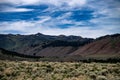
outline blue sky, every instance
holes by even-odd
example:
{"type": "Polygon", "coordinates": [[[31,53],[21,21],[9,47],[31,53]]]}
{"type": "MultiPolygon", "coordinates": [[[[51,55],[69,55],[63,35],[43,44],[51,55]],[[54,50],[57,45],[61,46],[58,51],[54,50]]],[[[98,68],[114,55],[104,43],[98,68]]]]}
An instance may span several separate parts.
{"type": "Polygon", "coordinates": [[[40,33],[51,35],[62,35],[60,34],[67,35],[75,35],[85,37],[95,38],[101,36],[109,34],[120,33],[120,0],[0,0],[0,34],[6,34],[10,33],[15,34],[34,34],[39,32],[40,33]]]}

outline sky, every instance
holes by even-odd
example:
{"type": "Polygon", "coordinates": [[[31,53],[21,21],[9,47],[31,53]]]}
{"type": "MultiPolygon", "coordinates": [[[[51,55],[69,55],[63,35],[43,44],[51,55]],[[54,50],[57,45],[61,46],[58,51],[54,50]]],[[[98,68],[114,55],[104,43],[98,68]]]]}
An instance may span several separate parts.
{"type": "Polygon", "coordinates": [[[85,37],[94,38],[105,35],[111,34],[120,33],[120,0],[0,0],[0,34],[25,34],[23,35],[32,34],[41,33],[49,35],[73,35],[85,37]]]}

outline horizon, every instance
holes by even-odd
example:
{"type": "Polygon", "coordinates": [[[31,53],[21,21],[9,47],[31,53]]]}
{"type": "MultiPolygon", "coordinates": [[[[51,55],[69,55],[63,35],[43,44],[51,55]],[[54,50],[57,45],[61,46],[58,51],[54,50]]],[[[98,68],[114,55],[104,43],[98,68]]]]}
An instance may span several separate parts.
{"type": "Polygon", "coordinates": [[[56,35],[56,36],[60,35],[64,35],[68,36],[70,35],[81,36],[87,38],[97,38],[102,36],[120,33],[120,1],[118,0],[111,0],[107,1],[101,0],[100,1],[94,0],[70,0],[72,1],[66,0],[63,1],[59,0],[45,0],[47,1],[39,0],[28,0],[30,1],[22,0],[18,0],[20,1],[14,0],[3,0],[1,1],[0,2],[0,34],[18,34],[27,35],[41,33],[47,35],[56,35]]]}
{"type": "Polygon", "coordinates": [[[83,38],[88,38],[95,39],[106,36],[114,35],[119,34],[120,36],[120,33],[116,33],[103,35],[95,38],[89,37],[85,37],[78,35],[79,36],[75,35],[66,35],[62,34],[58,35],[52,35],[40,33],[38,32],[39,33],[31,34],[11,34],[13,33],[0,34],[1,35],[20,35],[24,36],[35,35],[39,34],[43,35],[52,36],[62,36],[60,35],[68,37],[71,36],[75,36],[83,38]]]}

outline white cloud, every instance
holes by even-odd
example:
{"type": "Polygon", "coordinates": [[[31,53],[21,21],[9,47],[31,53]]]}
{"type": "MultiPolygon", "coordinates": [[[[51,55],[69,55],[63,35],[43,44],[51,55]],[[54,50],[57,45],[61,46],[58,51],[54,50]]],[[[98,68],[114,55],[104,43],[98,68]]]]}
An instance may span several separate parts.
{"type": "Polygon", "coordinates": [[[118,3],[115,3],[114,0],[107,0],[109,1],[102,0],[98,1],[94,0],[57,0],[0,0],[0,3],[10,3],[16,6],[13,8],[13,6],[11,9],[9,8],[4,9],[4,11],[9,12],[20,12],[31,11],[34,9],[19,8],[15,8],[17,6],[26,5],[34,5],[45,4],[50,5],[48,9],[47,10],[51,12],[59,11],[60,10],[65,10],[69,12],[67,13],[66,13],[56,18],[53,18],[49,16],[41,16],[37,17],[41,20],[35,21],[28,21],[22,20],[24,21],[8,22],[0,22],[0,33],[8,33],[5,31],[15,30],[13,31],[18,31],[23,32],[20,34],[32,34],[40,32],[41,33],[52,35],[58,35],[62,34],[67,35],[76,35],[86,37],[92,37],[94,38],[108,34],[119,33],[120,33],[120,29],[119,24],[120,26],[119,20],[114,20],[120,18],[120,8],[118,7],[118,3]],[[95,18],[92,19],[88,21],[88,22],[92,23],[96,25],[95,27],[91,26],[80,26],[78,25],[90,24],[83,21],[74,21],[74,19],[67,20],[69,19],[66,18],[68,18],[73,14],[72,11],[73,9],[79,7],[79,8],[83,7],[81,6],[88,7],[88,9],[96,11],[93,14],[95,18]],[[70,26],[67,28],[65,28],[63,29],[58,26],[56,26],[60,24],[72,24],[75,26],[70,26]],[[113,6],[115,7],[110,7],[113,6]],[[103,16],[98,16],[101,15],[103,16]],[[72,10],[71,9],[72,7],[72,10]]]}
{"type": "Polygon", "coordinates": [[[93,18],[95,19],[91,19],[90,22],[96,24],[97,26],[100,25],[98,26],[102,25],[106,25],[107,26],[112,25],[116,26],[120,25],[120,21],[115,19],[109,18],[93,18]]]}
{"type": "Polygon", "coordinates": [[[58,19],[64,19],[69,18],[72,14],[72,12],[68,12],[63,14],[60,16],[56,18],[58,19]]]}
{"type": "Polygon", "coordinates": [[[1,0],[0,3],[8,3],[16,5],[32,5],[45,4],[50,4],[56,6],[61,6],[65,4],[65,5],[72,6],[80,6],[85,4],[86,2],[86,0],[28,0],[30,1],[26,0],[1,0]]]}
{"type": "Polygon", "coordinates": [[[40,20],[35,22],[38,24],[39,23],[40,24],[45,23],[45,22],[50,20],[52,18],[49,16],[38,16],[37,18],[41,19],[40,20]]]}
{"type": "Polygon", "coordinates": [[[24,12],[33,11],[33,9],[21,8],[8,7],[5,8],[0,11],[1,12],[24,12]]]}
{"type": "Polygon", "coordinates": [[[111,34],[119,32],[118,28],[119,29],[120,29],[117,25],[117,27],[116,29],[114,25],[107,27],[104,26],[93,28],[89,26],[84,27],[76,26],[72,26],[68,28],[63,29],[58,27],[52,27],[54,28],[49,27],[49,24],[48,26],[44,26],[44,21],[49,20],[47,19],[48,18],[37,21],[24,21],[8,22],[1,22],[0,24],[1,28],[0,26],[0,32],[3,33],[7,33],[7,31],[11,31],[9,30],[14,31],[12,30],[22,32],[21,34],[34,34],[39,32],[44,34],[53,35],[58,35],[62,34],[67,35],[76,35],[86,37],[94,38],[108,34],[111,34]]]}
{"type": "Polygon", "coordinates": [[[64,19],[59,22],[62,24],[73,24],[73,21],[71,20],[66,20],[64,19]]]}
{"type": "Polygon", "coordinates": [[[120,8],[119,4],[120,6],[120,1],[114,0],[106,0],[108,1],[102,0],[98,1],[92,0],[94,1],[93,4],[90,0],[89,2],[90,2],[87,6],[95,11],[93,14],[95,18],[96,17],[100,15],[103,15],[105,17],[112,18],[116,18],[120,17],[120,13],[119,15],[120,11],[120,8]]]}
{"type": "Polygon", "coordinates": [[[1,5],[2,4],[7,3],[7,4],[11,4],[14,6],[10,7],[11,6],[7,7],[7,5],[4,6],[2,10],[2,12],[19,12],[32,11],[33,9],[20,8],[16,8],[17,6],[30,5],[36,5],[45,4],[49,6],[50,7],[46,10],[50,10],[52,12],[59,9],[58,8],[60,9],[58,10],[62,9],[63,10],[68,9],[66,10],[71,9],[72,9],[76,7],[80,7],[86,4],[88,2],[85,0],[28,0],[30,1],[26,0],[0,0],[1,5]],[[58,9],[53,10],[53,5],[55,9],[56,8],[58,9]],[[52,11],[51,9],[52,7],[52,11]]]}
{"type": "Polygon", "coordinates": [[[28,0],[30,1],[26,0],[1,0],[0,3],[7,3],[15,5],[29,5],[38,3],[40,0],[28,0]]]}
{"type": "Polygon", "coordinates": [[[85,0],[70,0],[72,1],[67,0],[69,1],[67,2],[69,6],[78,6],[85,5],[87,1],[85,0]]]}

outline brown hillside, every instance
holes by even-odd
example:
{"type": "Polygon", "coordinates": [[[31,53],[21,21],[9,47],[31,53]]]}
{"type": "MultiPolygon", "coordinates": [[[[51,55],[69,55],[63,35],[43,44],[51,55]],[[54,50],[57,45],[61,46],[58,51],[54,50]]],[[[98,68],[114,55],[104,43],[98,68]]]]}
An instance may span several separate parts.
{"type": "Polygon", "coordinates": [[[71,54],[72,55],[78,55],[86,57],[111,57],[116,56],[116,57],[120,56],[120,35],[114,35],[112,36],[108,36],[98,39],[95,41],[82,47],[78,47],[80,48],[71,54]]]}
{"type": "MultiPolygon", "coordinates": [[[[39,56],[52,57],[64,57],[70,54],[70,53],[75,51],[77,49],[74,47],[69,46],[67,47],[47,47],[39,51],[38,49],[38,52],[35,53],[35,56],[39,56]]],[[[31,52],[34,53],[34,52],[35,51],[31,52]]]]}

